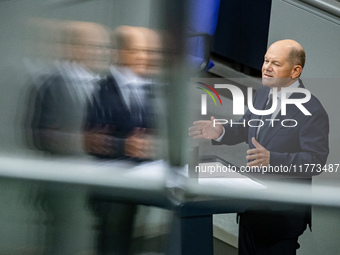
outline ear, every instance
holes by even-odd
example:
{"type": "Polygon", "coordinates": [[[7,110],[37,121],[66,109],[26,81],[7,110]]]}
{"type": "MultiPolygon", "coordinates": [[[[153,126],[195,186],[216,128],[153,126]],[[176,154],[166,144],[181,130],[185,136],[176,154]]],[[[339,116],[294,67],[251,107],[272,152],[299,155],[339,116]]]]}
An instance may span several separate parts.
{"type": "Polygon", "coordinates": [[[298,65],[294,65],[296,66],[293,66],[292,71],[291,78],[295,79],[296,78],[300,77],[300,76],[302,72],[302,66],[298,65]]]}

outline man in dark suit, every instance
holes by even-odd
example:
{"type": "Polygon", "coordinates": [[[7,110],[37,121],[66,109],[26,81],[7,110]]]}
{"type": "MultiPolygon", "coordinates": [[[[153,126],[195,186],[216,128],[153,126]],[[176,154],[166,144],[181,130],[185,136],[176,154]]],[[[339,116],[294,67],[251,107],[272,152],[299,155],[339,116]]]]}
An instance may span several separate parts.
{"type": "MultiPolygon", "coordinates": [[[[306,164],[318,164],[321,168],[325,165],[329,151],[328,142],[329,123],[327,114],[319,101],[313,95],[310,100],[303,105],[312,115],[306,115],[294,105],[287,105],[287,115],[282,115],[279,102],[277,109],[270,115],[262,117],[265,124],[260,127],[237,125],[214,125],[214,117],[209,121],[196,121],[189,131],[191,136],[198,138],[213,139],[213,144],[224,144],[231,145],[243,142],[250,144],[246,159],[248,160],[247,166],[251,167],[276,166],[298,166],[306,164]],[[273,125],[266,124],[266,119],[280,119],[273,125]],[[283,119],[292,119],[285,124],[293,127],[285,127],[279,124],[283,119]]],[[[294,255],[299,247],[298,238],[311,222],[310,206],[288,204],[277,207],[250,208],[245,212],[240,214],[239,237],[239,254],[271,254],[294,255]]],[[[262,82],[264,86],[256,92],[253,100],[255,109],[268,109],[273,94],[273,88],[277,88],[277,101],[281,101],[281,93],[283,88],[304,88],[303,82],[299,79],[305,62],[305,53],[301,45],[292,40],[282,40],[271,45],[266,53],[262,69],[262,82]]],[[[266,177],[279,177],[281,182],[294,179],[300,183],[311,184],[311,178],[314,173],[304,168],[296,180],[296,174],[282,173],[265,174],[266,177]]],[[[254,114],[248,110],[240,121],[246,121],[262,118],[254,114]]],[[[291,93],[288,98],[295,99],[303,98],[300,93],[291,93]]]]}
{"type": "MultiPolygon", "coordinates": [[[[150,88],[146,85],[147,81],[143,78],[147,73],[148,65],[147,44],[144,29],[126,26],[120,26],[114,32],[113,37],[112,64],[108,76],[102,80],[94,94],[92,102],[88,108],[84,139],[85,150],[90,154],[100,158],[126,160],[137,162],[152,159],[154,152],[153,112],[150,101],[150,88]]],[[[99,254],[129,254],[131,247],[130,243],[136,210],[136,205],[127,203],[121,204],[113,202],[110,195],[95,193],[90,198],[95,213],[100,220],[98,242],[97,247],[99,254]]]]}
{"type": "Polygon", "coordinates": [[[146,52],[147,42],[143,30],[135,27],[123,26],[116,29],[113,38],[114,49],[112,55],[112,62],[115,64],[110,66],[110,73],[106,79],[101,81],[100,85],[94,95],[92,104],[89,105],[85,130],[85,148],[88,153],[99,157],[116,158],[131,158],[141,160],[152,158],[152,148],[153,144],[152,139],[153,118],[152,109],[150,102],[150,88],[146,85],[147,81],[141,77],[146,73],[148,61],[146,52]]]}
{"type": "Polygon", "coordinates": [[[83,154],[83,146],[82,135],[87,102],[91,100],[93,91],[99,79],[99,73],[108,69],[109,65],[108,51],[109,43],[109,37],[105,28],[97,23],[70,21],[64,23],[64,59],[55,62],[55,67],[43,81],[38,89],[32,123],[33,137],[36,146],[41,150],[58,155],[79,155],[83,154]]]}
{"type": "MultiPolygon", "coordinates": [[[[27,132],[34,142],[35,148],[58,157],[63,156],[83,156],[83,127],[87,102],[91,100],[92,93],[99,78],[99,73],[109,68],[108,56],[109,52],[109,35],[105,27],[96,23],[76,21],[65,21],[60,23],[62,34],[62,42],[59,46],[63,53],[60,59],[55,60],[53,68],[45,75],[39,77],[39,84],[36,84],[37,96],[32,97],[34,110],[30,125],[32,132],[27,132]]],[[[42,189],[38,187],[37,200],[33,202],[39,211],[42,207],[46,215],[46,254],[72,254],[88,246],[87,241],[92,232],[85,228],[92,218],[84,209],[87,194],[70,190],[42,185],[42,189]]]]}

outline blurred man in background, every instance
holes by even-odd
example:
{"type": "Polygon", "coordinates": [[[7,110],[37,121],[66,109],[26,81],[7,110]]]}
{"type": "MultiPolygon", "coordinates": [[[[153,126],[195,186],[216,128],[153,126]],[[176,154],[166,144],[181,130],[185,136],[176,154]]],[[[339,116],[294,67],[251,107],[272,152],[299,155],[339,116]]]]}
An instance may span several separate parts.
{"type": "Polygon", "coordinates": [[[34,106],[34,112],[32,121],[33,137],[34,142],[38,149],[54,154],[75,155],[83,154],[83,147],[82,134],[85,117],[85,112],[87,105],[92,99],[92,94],[95,87],[100,78],[99,74],[108,69],[109,61],[108,55],[109,39],[108,33],[104,27],[95,23],[70,21],[63,23],[63,35],[65,44],[61,45],[64,57],[55,63],[55,67],[43,81],[38,90],[34,106]]]}
{"type": "Polygon", "coordinates": [[[148,82],[144,77],[148,69],[148,47],[145,30],[134,27],[123,26],[116,29],[113,35],[113,48],[111,56],[112,64],[110,67],[110,73],[106,79],[101,82],[94,96],[93,103],[89,108],[85,131],[85,148],[88,153],[94,155],[101,157],[116,158],[131,158],[139,160],[152,159],[154,152],[154,143],[153,136],[154,130],[153,110],[150,101],[150,88],[148,82]]]}
{"type": "MultiPolygon", "coordinates": [[[[95,23],[74,21],[64,21],[56,23],[59,27],[60,37],[57,42],[50,42],[49,49],[55,49],[57,53],[52,65],[33,80],[34,82],[31,92],[37,91],[31,95],[26,122],[26,134],[35,147],[49,155],[58,156],[84,156],[83,145],[83,131],[87,105],[91,103],[93,91],[100,79],[100,74],[109,68],[109,35],[105,27],[95,23]]],[[[44,225],[46,229],[46,254],[63,254],[86,249],[88,239],[93,233],[86,229],[86,225],[93,220],[93,216],[85,210],[87,203],[87,194],[79,192],[72,192],[62,189],[46,187],[38,190],[35,205],[38,210],[42,208],[46,219],[44,225]]]]}
{"type": "MultiPolygon", "coordinates": [[[[113,32],[110,71],[107,77],[101,81],[94,94],[92,102],[88,108],[85,130],[84,146],[86,151],[90,154],[100,158],[129,160],[136,162],[153,159],[155,155],[155,135],[154,112],[151,100],[152,90],[150,83],[152,75],[148,73],[150,62],[148,52],[152,46],[148,44],[149,29],[143,28],[120,26],[113,32]]],[[[102,254],[129,254],[131,237],[135,219],[136,205],[132,204],[120,204],[112,202],[110,195],[96,193],[92,195],[91,200],[95,213],[100,220],[99,228],[100,232],[97,249],[102,254]]]]}

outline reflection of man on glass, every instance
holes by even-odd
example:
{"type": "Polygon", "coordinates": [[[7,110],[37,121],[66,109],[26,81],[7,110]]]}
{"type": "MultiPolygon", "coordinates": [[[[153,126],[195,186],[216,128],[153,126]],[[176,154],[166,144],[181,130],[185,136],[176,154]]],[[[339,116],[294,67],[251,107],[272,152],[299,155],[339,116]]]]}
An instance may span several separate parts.
{"type": "Polygon", "coordinates": [[[147,81],[142,76],[146,73],[148,61],[147,46],[147,41],[142,29],[136,27],[122,26],[116,29],[114,33],[113,40],[112,63],[109,76],[101,82],[99,87],[94,97],[93,103],[89,108],[86,126],[85,145],[86,151],[91,154],[102,157],[119,158],[151,159],[152,155],[153,140],[150,130],[152,126],[152,109],[150,103],[150,88],[146,85],[147,81]]]}
{"type": "Polygon", "coordinates": [[[34,145],[41,150],[47,151],[54,154],[75,155],[79,155],[83,154],[82,143],[82,134],[85,116],[85,111],[87,104],[92,98],[93,91],[99,79],[99,74],[108,68],[109,63],[108,57],[109,36],[106,29],[101,25],[89,22],[67,21],[62,27],[64,35],[64,42],[62,49],[64,53],[63,59],[55,62],[55,68],[39,79],[43,81],[38,90],[34,104],[34,110],[32,124],[34,145]]]}
{"type": "MultiPolygon", "coordinates": [[[[328,143],[329,123],[327,114],[319,101],[313,95],[308,102],[302,105],[312,114],[310,116],[306,115],[293,104],[288,104],[286,115],[281,115],[281,89],[286,87],[293,88],[304,88],[303,82],[299,78],[305,63],[305,52],[301,45],[292,40],[282,40],[271,45],[266,53],[262,69],[262,80],[264,87],[258,90],[254,97],[254,108],[259,110],[270,108],[274,87],[278,90],[277,96],[278,104],[277,108],[271,115],[262,117],[264,119],[278,119],[273,126],[268,125],[269,121],[264,121],[264,125],[260,127],[252,127],[240,125],[220,125],[213,126],[213,117],[208,121],[196,121],[189,131],[191,136],[198,138],[213,139],[213,144],[226,144],[231,145],[243,142],[248,142],[249,146],[246,159],[248,160],[247,166],[298,166],[306,164],[319,164],[322,169],[326,161],[329,152],[328,143]],[[295,127],[284,127],[280,124],[283,119],[291,119],[297,121],[293,123],[286,122],[286,126],[293,126],[298,123],[295,127]]],[[[279,208],[263,208],[254,210],[250,209],[240,215],[239,240],[239,254],[296,254],[296,249],[299,248],[298,238],[311,222],[310,206],[283,205],[279,208]]],[[[310,184],[313,173],[303,168],[298,182],[310,184]]],[[[250,119],[262,119],[248,110],[242,118],[247,124],[250,119]]],[[[291,99],[305,98],[303,93],[292,93],[285,96],[291,99]]],[[[293,177],[298,174],[281,173],[280,181],[285,177],[293,177]]],[[[274,173],[272,177],[277,177],[280,173],[274,173]]]]}
{"type": "MultiPolygon", "coordinates": [[[[127,26],[120,26],[113,32],[113,47],[111,58],[110,72],[106,78],[101,81],[88,108],[84,139],[85,150],[90,154],[101,158],[134,160],[133,161],[149,160],[153,158],[154,150],[153,114],[150,87],[145,77],[148,73],[148,43],[145,33],[146,29],[127,26]]],[[[99,225],[100,234],[98,238],[98,250],[100,254],[130,254],[130,241],[132,236],[136,209],[136,204],[125,204],[113,203],[110,195],[95,193],[90,197],[94,210],[101,223],[99,225]]]]}

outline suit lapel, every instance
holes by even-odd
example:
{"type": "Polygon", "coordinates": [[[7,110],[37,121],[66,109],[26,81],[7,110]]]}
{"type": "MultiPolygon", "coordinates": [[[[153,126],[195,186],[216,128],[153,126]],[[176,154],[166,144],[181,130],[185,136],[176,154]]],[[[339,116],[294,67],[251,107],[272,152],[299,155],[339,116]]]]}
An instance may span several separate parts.
{"type": "MultiPolygon", "coordinates": [[[[281,115],[281,110],[275,118],[279,120],[274,122],[274,126],[269,128],[265,136],[260,144],[263,146],[265,146],[268,144],[278,131],[284,128],[288,128],[290,127],[285,127],[281,125],[282,120],[289,119],[294,119],[294,116],[300,112],[300,108],[299,110],[295,105],[289,104],[286,107],[286,114],[285,116],[281,115]]],[[[300,93],[294,93],[288,98],[293,99],[298,99],[303,97],[304,96],[300,93]]],[[[299,80],[299,88],[304,88],[304,85],[303,85],[301,80],[299,80]]],[[[283,123],[288,126],[288,121],[287,123],[283,123]]]]}

